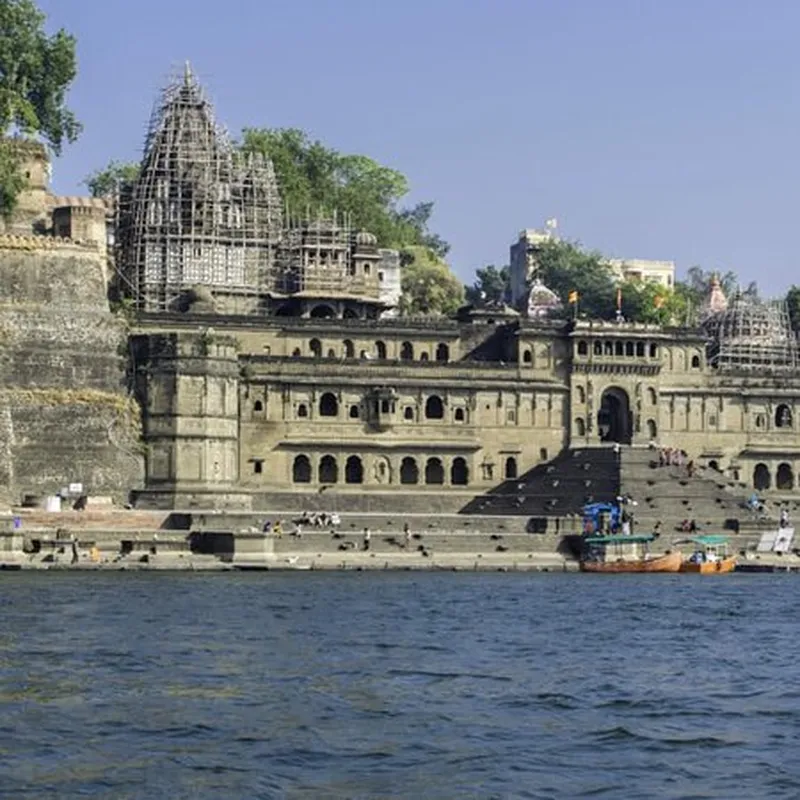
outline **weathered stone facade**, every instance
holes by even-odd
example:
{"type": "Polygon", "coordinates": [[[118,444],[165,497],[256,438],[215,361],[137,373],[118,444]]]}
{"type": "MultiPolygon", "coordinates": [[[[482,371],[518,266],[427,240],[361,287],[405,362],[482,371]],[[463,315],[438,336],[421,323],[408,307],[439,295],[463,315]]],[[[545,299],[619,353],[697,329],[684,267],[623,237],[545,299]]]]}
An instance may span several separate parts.
{"type": "Polygon", "coordinates": [[[529,293],[525,318],[506,308],[463,309],[456,319],[380,318],[396,300],[399,266],[396,252],[379,249],[376,237],[333,218],[286,226],[272,165],[237,155],[217,130],[208,106],[189,75],[163,101],[151,131],[140,180],[119,199],[116,274],[106,275],[105,204],[48,195],[44,152],[31,148],[30,185],[10,230],[50,230],[51,237],[0,237],[0,488],[10,493],[55,491],[67,482],[83,482],[90,492],[134,493],[140,506],[221,508],[266,507],[285,509],[311,498],[336,508],[451,510],[556,456],[561,450],[613,442],[681,448],[693,459],[762,490],[795,493],[800,462],[800,388],[795,337],[780,309],[738,298],[729,306],[717,285],[697,327],[674,328],[561,319],[561,302],[539,280],[516,287],[529,293]],[[129,342],[123,320],[109,313],[106,291],[109,281],[138,313],[129,342]],[[142,440],[137,427],[134,397],[142,411],[142,440]]]}
{"type": "MultiPolygon", "coordinates": [[[[228,343],[223,347],[230,377],[213,392],[230,403],[234,385],[238,387],[238,428],[228,426],[227,453],[237,453],[233,461],[219,459],[218,479],[207,472],[203,480],[208,491],[237,489],[255,497],[266,493],[334,491],[337,495],[432,494],[444,491],[468,498],[555,456],[565,447],[586,447],[614,441],[645,445],[653,441],[684,450],[700,464],[709,464],[762,489],[794,490],[800,461],[800,431],[797,420],[800,382],[793,374],[719,372],[707,362],[707,337],[701,329],[672,329],[624,323],[544,322],[466,312],[460,320],[331,320],[236,317],[152,318],[143,321],[142,334],[149,327],[179,332],[187,348],[200,348],[203,336],[236,342],[236,355],[228,343]]],[[[172,362],[155,357],[148,368],[152,384],[145,419],[149,446],[148,487],[153,487],[163,459],[152,448],[163,437],[149,421],[167,396],[187,418],[203,414],[208,378],[186,379],[184,394],[170,390],[172,362]]],[[[218,424],[220,409],[207,413],[204,425],[218,424]]],[[[209,368],[223,352],[215,345],[209,368]]],[[[188,438],[199,429],[186,427],[188,438]]]]}
{"type": "Polygon", "coordinates": [[[3,288],[0,304],[0,492],[8,498],[17,499],[24,493],[52,494],[71,483],[82,483],[88,492],[126,497],[128,490],[142,481],[139,410],[126,390],[127,333],[121,321],[110,313],[106,299],[105,254],[96,247],[42,237],[0,236],[0,284],[3,288]]]}

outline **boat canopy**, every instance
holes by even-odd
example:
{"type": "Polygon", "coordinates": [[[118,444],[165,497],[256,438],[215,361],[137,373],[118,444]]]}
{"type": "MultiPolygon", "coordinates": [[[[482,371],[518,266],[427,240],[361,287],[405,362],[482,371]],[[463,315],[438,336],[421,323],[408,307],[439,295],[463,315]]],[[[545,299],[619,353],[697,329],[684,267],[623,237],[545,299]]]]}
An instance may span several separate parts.
{"type": "Polygon", "coordinates": [[[654,541],[656,537],[651,534],[643,535],[619,535],[597,536],[585,537],[582,541],[586,544],[601,544],[605,545],[612,544],[639,544],[650,543],[654,541]]]}
{"type": "Polygon", "coordinates": [[[689,543],[694,544],[700,547],[714,547],[726,544],[729,542],[729,537],[722,535],[702,535],[699,536],[675,541],[675,544],[689,543]]]}

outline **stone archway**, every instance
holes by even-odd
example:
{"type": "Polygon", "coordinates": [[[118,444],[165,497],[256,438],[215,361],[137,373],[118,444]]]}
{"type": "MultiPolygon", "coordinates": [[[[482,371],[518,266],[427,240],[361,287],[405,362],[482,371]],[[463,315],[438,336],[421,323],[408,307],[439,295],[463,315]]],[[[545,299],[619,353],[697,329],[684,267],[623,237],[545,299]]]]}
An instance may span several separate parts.
{"type": "Polygon", "coordinates": [[[622,444],[630,444],[632,440],[633,423],[629,397],[626,391],[618,387],[611,387],[604,390],[601,399],[600,409],[597,416],[597,423],[600,440],[604,442],[616,442],[622,444]]]}

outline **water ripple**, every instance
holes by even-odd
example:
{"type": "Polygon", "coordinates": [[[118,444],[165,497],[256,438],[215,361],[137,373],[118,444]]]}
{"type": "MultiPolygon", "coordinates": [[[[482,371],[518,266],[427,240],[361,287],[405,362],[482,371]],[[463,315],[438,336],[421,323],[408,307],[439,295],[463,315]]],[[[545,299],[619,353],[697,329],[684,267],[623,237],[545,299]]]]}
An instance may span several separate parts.
{"type": "Polygon", "coordinates": [[[0,795],[17,798],[286,798],[796,798],[800,791],[794,743],[800,715],[799,641],[786,606],[786,583],[752,575],[705,582],[672,576],[608,580],[605,576],[482,574],[346,574],[104,575],[4,573],[0,579],[0,781],[0,795]]]}

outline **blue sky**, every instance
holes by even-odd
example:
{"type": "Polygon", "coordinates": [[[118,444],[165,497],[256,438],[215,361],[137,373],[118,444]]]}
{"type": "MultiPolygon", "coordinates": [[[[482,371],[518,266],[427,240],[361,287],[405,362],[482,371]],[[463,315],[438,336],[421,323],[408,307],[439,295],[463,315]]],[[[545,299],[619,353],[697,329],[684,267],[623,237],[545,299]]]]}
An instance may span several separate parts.
{"type": "Polygon", "coordinates": [[[520,230],[556,216],[562,235],[616,257],[675,259],[680,274],[692,265],[738,272],[743,284],[756,279],[766,295],[778,294],[795,281],[800,184],[799,3],[789,0],[281,0],[136,0],[38,0],[52,27],[64,27],[77,36],[80,74],[68,99],[86,128],[79,142],[67,148],[55,166],[54,189],[61,194],[81,193],[83,177],[111,159],[138,160],[146,124],[159,89],[187,58],[215,102],[218,118],[235,135],[245,126],[300,127],[340,150],[368,155],[407,174],[413,189],[408,202],[431,199],[437,205],[432,227],[452,243],[451,264],[462,279],[470,281],[476,267],[508,261],[508,247],[520,230]]]}

